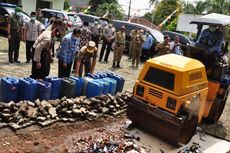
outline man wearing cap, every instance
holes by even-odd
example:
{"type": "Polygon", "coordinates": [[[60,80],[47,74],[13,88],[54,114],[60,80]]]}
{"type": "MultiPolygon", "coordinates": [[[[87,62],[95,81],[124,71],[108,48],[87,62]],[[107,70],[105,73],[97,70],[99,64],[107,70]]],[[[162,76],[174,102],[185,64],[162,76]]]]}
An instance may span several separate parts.
{"type": "Polygon", "coordinates": [[[96,44],[96,47],[98,47],[99,40],[100,34],[100,24],[99,26],[98,21],[95,21],[94,25],[91,27],[92,38],[92,42],[93,40],[96,44]]]}
{"type": "MultiPolygon", "coordinates": [[[[81,31],[80,42],[79,46],[80,50],[83,46],[87,46],[89,42],[92,38],[92,35],[90,30],[89,29],[89,24],[88,22],[84,22],[83,24],[83,28],[82,26],[81,31]]],[[[73,71],[75,71],[76,67],[75,68],[76,64],[76,59],[75,59],[73,67],[73,71]]],[[[77,52],[76,53],[77,55],[77,52]]]]}
{"type": "Polygon", "coordinates": [[[19,55],[19,51],[21,38],[23,38],[23,22],[21,18],[20,17],[22,11],[20,7],[16,7],[15,10],[15,14],[12,15],[12,17],[9,17],[8,22],[7,30],[8,32],[9,52],[8,50],[9,62],[11,63],[15,62],[17,63],[21,63],[18,61],[19,55]]]}
{"type": "Polygon", "coordinates": [[[208,51],[208,53],[215,53],[217,55],[221,55],[221,48],[224,41],[224,36],[223,34],[217,26],[210,25],[209,28],[203,30],[200,35],[196,43],[196,46],[203,49],[208,51]]]}
{"type": "Polygon", "coordinates": [[[78,53],[76,59],[77,63],[76,61],[76,70],[75,72],[76,76],[80,76],[81,78],[83,70],[83,66],[86,66],[84,67],[85,73],[85,74],[90,73],[92,73],[93,75],[96,63],[97,51],[98,53],[97,47],[95,47],[95,42],[91,41],[88,42],[90,43],[86,46],[83,46],[78,53]]]}
{"type": "Polygon", "coordinates": [[[157,55],[157,56],[166,55],[164,54],[169,54],[171,52],[170,45],[170,40],[171,40],[169,36],[167,35],[165,35],[164,38],[164,42],[160,43],[156,46],[156,51],[158,52],[157,55]]]}
{"type": "Polygon", "coordinates": [[[105,62],[108,62],[108,58],[111,50],[112,44],[114,40],[116,33],[116,29],[112,26],[111,22],[108,27],[107,25],[103,30],[103,40],[102,47],[100,53],[99,61],[102,61],[102,59],[104,55],[105,47],[106,49],[106,53],[104,59],[105,62]]]}
{"type": "Polygon", "coordinates": [[[72,64],[74,61],[76,52],[80,51],[79,50],[80,37],[81,31],[80,29],[75,28],[72,33],[67,34],[62,40],[59,49],[57,50],[58,66],[58,77],[60,78],[65,77],[69,77],[70,75],[72,64]]]}
{"type": "Polygon", "coordinates": [[[37,39],[41,32],[41,24],[37,21],[36,20],[36,12],[31,12],[31,20],[25,24],[25,29],[24,38],[23,38],[26,43],[26,63],[29,63],[31,59],[31,52],[32,46],[33,46],[36,39],[37,39]]]}
{"type": "Polygon", "coordinates": [[[122,68],[120,67],[120,63],[123,53],[123,51],[125,47],[125,40],[126,42],[125,35],[125,26],[122,26],[120,31],[116,33],[115,39],[115,43],[113,63],[112,67],[114,68],[118,67],[116,68],[122,68]]]}
{"type": "Polygon", "coordinates": [[[142,31],[141,29],[140,32],[136,35],[135,35],[133,39],[133,43],[134,47],[133,45],[132,60],[132,66],[133,68],[136,62],[136,68],[140,67],[139,66],[140,56],[142,49],[143,44],[145,40],[143,35],[144,33],[143,29],[142,31]]]}

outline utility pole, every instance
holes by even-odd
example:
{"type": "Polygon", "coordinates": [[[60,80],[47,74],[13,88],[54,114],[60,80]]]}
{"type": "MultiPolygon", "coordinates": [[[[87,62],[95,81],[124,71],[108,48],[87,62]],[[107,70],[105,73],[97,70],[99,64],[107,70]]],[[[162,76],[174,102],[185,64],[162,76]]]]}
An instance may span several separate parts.
{"type": "Polygon", "coordinates": [[[129,2],[128,17],[127,20],[129,20],[130,16],[131,4],[131,0],[129,2]]]}

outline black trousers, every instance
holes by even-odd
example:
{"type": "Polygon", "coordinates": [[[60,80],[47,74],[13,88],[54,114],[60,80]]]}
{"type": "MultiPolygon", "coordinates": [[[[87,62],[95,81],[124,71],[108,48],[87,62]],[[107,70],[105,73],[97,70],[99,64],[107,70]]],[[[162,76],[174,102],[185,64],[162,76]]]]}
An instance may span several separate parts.
{"type": "Polygon", "coordinates": [[[26,41],[26,60],[29,61],[31,60],[32,56],[31,57],[32,48],[34,44],[35,41],[26,41]]]}
{"type": "Polygon", "coordinates": [[[72,64],[73,63],[68,64],[67,62],[67,68],[64,68],[63,65],[63,61],[62,60],[58,60],[58,77],[60,78],[65,77],[69,77],[70,75],[72,64]]]}
{"type": "Polygon", "coordinates": [[[20,43],[21,39],[20,30],[12,30],[11,33],[11,39],[9,41],[9,49],[8,53],[9,61],[14,61],[12,60],[17,61],[18,61],[19,53],[20,43]]]}
{"type": "Polygon", "coordinates": [[[37,69],[36,64],[38,64],[34,61],[33,60],[32,67],[32,75],[29,77],[36,79],[43,79],[47,76],[49,75],[50,71],[50,56],[48,52],[48,50],[43,50],[41,54],[41,60],[40,58],[41,68],[39,69],[37,69]]]}
{"type": "Polygon", "coordinates": [[[84,65],[85,75],[88,73],[90,73],[91,65],[91,60],[83,61],[85,60],[83,60],[80,65],[79,72],[79,76],[82,77],[83,69],[83,67],[84,65]]]}
{"type": "Polygon", "coordinates": [[[150,54],[149,49],[146,49],[142,48],[141,60],[142,62],[147,60],[148,58],[149,56],[150,58],[150,54]]]}
{"type": "Polygon", "coordinates": [[[99,35],[92,35],[92,42],[93,40],[96,44],[97,49],[98,48],[99,40],[99,35]]]}
{"type": "Polygon", "coordinates": [[[112,39],[109,43],[107,40],[108,39],[103,38],[102,48],[101,48],[99,60],[103,60],[102,59],[104,55],[105,47],[106,49],[106,53],[104,59],[104,61],[108,61],[109,53],[110,55],[111,47],[113,42],[112,39]]]}

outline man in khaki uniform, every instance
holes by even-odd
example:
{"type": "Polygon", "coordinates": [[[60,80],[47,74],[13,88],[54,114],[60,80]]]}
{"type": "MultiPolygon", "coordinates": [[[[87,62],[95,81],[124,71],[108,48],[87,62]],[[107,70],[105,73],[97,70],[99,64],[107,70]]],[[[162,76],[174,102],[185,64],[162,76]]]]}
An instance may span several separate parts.
{"type": "Polygon", "coordinates": [[[145,40],[144,41],[144,37],[143,35],[144,31],[143,30],[139,30],[141,31],[134,37],[133,42],[133,46],[132,61],[132,67],[134,67],[135,62],[136,64],[136,68],[140,67],[139,66],[140,56],[142,50],[142,46],[145,40]]]}
{"type": "Polygon", "coordinates": [[[170,45],[170,37],[167,35],[165,35],[164,38],[164,42],[161,43],[156,46],[156,51],[158,52],[157,55],[157,56],[166,55],[164,54],[169,54],[171,52],[170,45]]]}
{"type": "Polygon", "coordinates": [[[76,57],[76,69],[75,73],[76,76],[80,76],[81,78],[83,70],[83,66],[86,66],[84,67],[85,71],[85,76],[88,72],[89,73],[93,74],[94,72],[95,67],[96,63],[96,59],[98,50],[95,46],[96,45],[94,41],[89,41],[88,45],[87,46],[83,46],[78,53],[76,57]]]}
{"type": "Polygon", "coordinates": [[[114,52],[113,65],[112,67],[114,68],[118,67],[116,68],[122,68],[120,67],[120,63],[123,53],[123,51],[125,47],[125,28],[126,27],[122,26],[120,31],[116,33],[115,40],[115,48],[114,52]]]}
{"type": "Polygon", "coordinates": [[[19,55],[19,51],[21,38],[22,38],[24,34],[23,33],[23,22],[21,18],[20,17],[22,11],[21,8],[17,7],[15,9],[15,15],[14,13],[11,18],[10,16],[8,20],[7,32],[8,30],[9,53],[8,51],[9,61],[11,63],[15,62],[17,63],[21,63],[18,61],[19,55]]]}
{"type": "Polygon", "coordinates": [[[132,57],[132,51],[133,53],[134,45],[133,40],[135,36],[139,33],[139,30],[137,29],[133,29],[130,34],[131,39],[129,45],[129,59],[133,58],[132,57]]]}

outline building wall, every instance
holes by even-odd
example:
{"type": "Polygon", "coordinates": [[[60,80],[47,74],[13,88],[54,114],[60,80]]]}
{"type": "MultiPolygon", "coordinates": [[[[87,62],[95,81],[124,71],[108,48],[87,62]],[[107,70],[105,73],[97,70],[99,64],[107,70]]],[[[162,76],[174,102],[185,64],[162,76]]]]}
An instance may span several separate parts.
{"type": "Polygon", "coordinates": [[[22,0],[21,2],[23,11],[27,13],[28,14],[29,14],[33,11],[36,11],[36,0],[22,0]]]}
{"type": "MultiPolygon", "coordinates": [[[[21,5],[22,3],[23,9],[24,11],[29,14],[33,11],[36,11],[37,0],[21,0],[21,5]]],[[[50,2],[52,3],[51,8],[52,9],[63,10],[64,6],[64,0],[46,0],[44,1],[50,2]]]]}

